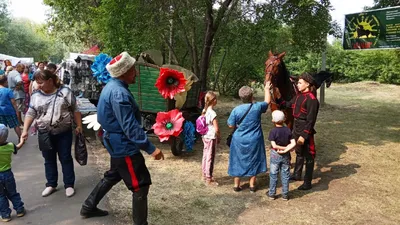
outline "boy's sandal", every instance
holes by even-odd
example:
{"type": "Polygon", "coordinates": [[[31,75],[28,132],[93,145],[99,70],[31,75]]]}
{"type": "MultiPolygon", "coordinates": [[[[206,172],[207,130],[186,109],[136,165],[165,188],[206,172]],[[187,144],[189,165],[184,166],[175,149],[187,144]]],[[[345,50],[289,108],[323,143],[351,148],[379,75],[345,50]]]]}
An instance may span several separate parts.
{"type": "Polygon", "coordinates": [[[243,188],[239,186],[237,187],[233,187],[233,190],[236,192],[240,192],[242,189],[243,188]]]}
{"type": "Polygon", "coordinates": [[[251,190],[249,191],[253,193],[257,191],[255,190],[257,190],[255,186],[253,187],[248,188],[251,190]]]}

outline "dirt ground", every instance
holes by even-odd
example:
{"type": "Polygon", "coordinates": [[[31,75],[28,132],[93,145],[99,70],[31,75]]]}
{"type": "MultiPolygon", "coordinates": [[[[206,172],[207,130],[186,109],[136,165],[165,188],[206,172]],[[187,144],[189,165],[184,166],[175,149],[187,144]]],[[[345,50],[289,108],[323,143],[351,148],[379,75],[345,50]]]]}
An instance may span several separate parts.
{"type": "MultiPolygon", "coordinates": [[[[193,152],[177,157],[171,155],[168,144],[160,144],[156,137],[150,138],[165,154],[165,161],[155,161],[146,155],[146,161],[153,180],[149,195],[149,223],[158,225],[209,224],[377,224],[400,224],[400,176],[398,175],[400,167],[400,116],[400,86],[379,84],[372,81],[348,84],[333,84],[326,92],[326,104],[320,110],[316,127],[316,144],[317,154],[312,191],[300,191],[296,189],[302,182],[290,183],[290,199],[287,203],[280,199],[270,200],[264,195],[268,189],[269,177],[268,173],[259,175],[257,181],[258,191],[252,195],[248,190],[248,180],[243,180],[244,191],[237,193],[232,190],[233,180],[227,174],[229,150],[224,144],[218,146],[215,169],[215,176],[220,185],[216,187],[207,187],[201,180],[202,143],[197,143],[193,152]]],[[[109,194],[110,205],[122,224],[131,222],[131,194],[121,182],[109,194]]],[[[224,141],[229,132],[226,123],[230,110],[241,102],[233,99],[221,98],[216,108],[224,141]]],[[[103,172],[109,167],[109,157],[105,149],[98,145],[92,146],[99,168],[99,172],[103,172]]],[[[269,110],[263,117],[263,129],[265,138],[272,126],[269,110]]],[[[279,186],[278,195],[281,191],[279,186]]]]}

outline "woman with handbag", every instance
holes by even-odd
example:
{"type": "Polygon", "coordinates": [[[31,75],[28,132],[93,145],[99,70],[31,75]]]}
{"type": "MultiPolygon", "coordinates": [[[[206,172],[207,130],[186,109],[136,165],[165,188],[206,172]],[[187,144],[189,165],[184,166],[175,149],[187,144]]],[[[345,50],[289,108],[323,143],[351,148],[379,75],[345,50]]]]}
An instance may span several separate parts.
{"type": "Polygon", "coordinates": [[[39,91],[34,92],[31,97],[30,106],[26,114],[21,139],[27,140],[29,127],[35,119],[38,127],[38,136],[39,148],[45,161],[44,165],[47,182],[46,187],[42,193],[42,196],[45,197],[53,193],[56,189],[58,180],[57,161],[57,153],[62,167],[64,186],[66,190],[66,196],[69,197],[73,196],[75,192],[74,189],[75,177],[73,159],[71,154],[72,140],[72,132],[74,121],[77,126],[75,130],[77,134],[82,132],[81,115],[77,108],[76,100],[72,92],[69,88],[62,86],[57,75],[47,70],[36,72],[34,79],[38,83],[39,91]]]}
{"type": "Polygon", "coordinates": [[[264,173],[267,171],[266,153],[265,150],[264,138],[261,126],[261,115],[267,111],[268,105],[271,99],[270,90],[270,82],[267,82],[265,86],[265,97],[264,102],[254,102],[253,89],[247,86],[243,86],[239,91],[239,95],[244,104],[238,106],[233,109],[228,119],[228,126],[234,130],[229,144],[230,148],[228,174],[234,178],[234,186],[233,190],[237,192],[242,190],[240,183],[240,177],[250,177],[250,190],[252,193],[256,191],[255,183],[257,174],[264,173]]]}

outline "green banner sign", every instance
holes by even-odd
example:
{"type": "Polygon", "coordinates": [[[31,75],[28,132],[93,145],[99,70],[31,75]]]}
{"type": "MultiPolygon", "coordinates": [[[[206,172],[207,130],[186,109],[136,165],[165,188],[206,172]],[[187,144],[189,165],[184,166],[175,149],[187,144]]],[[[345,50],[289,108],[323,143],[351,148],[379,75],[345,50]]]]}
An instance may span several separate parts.
{"type": "Polygon", "coordinates": [[[372,11],[368,11],[360,13],[345,15],[345,25],[343,43],[343,49],[371,49],[394,48],[400,48],[400,7],[392,7],[394,8],[389,8],[372,11]]]}

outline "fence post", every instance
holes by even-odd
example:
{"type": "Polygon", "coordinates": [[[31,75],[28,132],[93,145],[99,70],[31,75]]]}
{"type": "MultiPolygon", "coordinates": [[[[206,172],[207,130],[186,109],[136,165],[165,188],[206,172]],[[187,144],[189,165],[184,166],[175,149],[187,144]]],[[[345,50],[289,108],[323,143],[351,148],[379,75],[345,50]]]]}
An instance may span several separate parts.
{"type": "MultiPolygon", "coordinates": [[[[319,97],[320,104],[322,107],[325,103],[325,80],[321,85],[319,92],[320,92],[320,99],[319,97]]],[[[322,54],[322,58],[321,71],[325,71],[326,69],[326,50],[324,50],[322,54]]]]}

